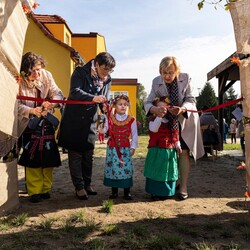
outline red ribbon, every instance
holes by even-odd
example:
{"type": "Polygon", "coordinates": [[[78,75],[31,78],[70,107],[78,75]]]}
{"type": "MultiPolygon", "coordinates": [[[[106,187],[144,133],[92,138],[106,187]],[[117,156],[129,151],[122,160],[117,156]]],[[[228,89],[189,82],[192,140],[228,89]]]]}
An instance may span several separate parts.
{"type": "MultiPolygon", "coordinates": [[[[52,103],[71,104],[98,104],[92,101],[86,101],[68,100],[55,100],[38,98],[23,96],[18,95],[17,98],[17,99],[22,100],[26,100],[30,101],[39,102],[48,101],[52,103]]],[[[195,110],[186,110],[189,112],[193,112],[197,113],[202,112],[208,112],[216,110],[230,106],[235,104],[243,100],[243,97],[241,97],[241,98],[227,102],[224,103],[210,108],[206,110],[199,110],[201,111],[195,110]]],[[[170,106],[173,108],[178,108],[180,107],[174,106],[170,106]]]]}
{"type": "MultiPolygon", "coordinates": [[[[185,111],[197,113],[204,112],[208,112],[216,110],[230,106],[235,104],[243,100],[243,97],[240,98],[235,100],[234,100],[218,105],[205,110],[188,110],[188,109],[185,111]]],[[[166,107],[173,108],[180,108],[177,106],[168,106],[166,107]]]]}
{"type": "Polygon", "coordinates": [[[60,100],[46,99],[38,98],[23,96],[18,95],[17,98],[17,99],[22,100],[32,101],[37,102],[41,102],[41,103],[45,101],[50,101],[48,102],[53,103],[70,104],[98,104],[92,101],[85,101],[69,100],[60,100]]]}

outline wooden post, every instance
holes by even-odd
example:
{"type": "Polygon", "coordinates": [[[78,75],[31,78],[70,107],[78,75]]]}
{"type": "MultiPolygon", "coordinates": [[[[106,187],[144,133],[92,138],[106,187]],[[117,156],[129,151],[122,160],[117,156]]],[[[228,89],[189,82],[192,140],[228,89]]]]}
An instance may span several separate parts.
{"type": "MultiPolygon", "coordinates": [[[[233,23],[236,43],[237,51],[238,53],[246,55],[250,53],[250,0],[238,0],[235,2],[230,4],[230,11],[233,23]]],[[[242,60],[239,67],[240,73],[241,93],[244,98],[243,103],[243,116],[250,119],[250,63],[250,57],[242,60]]],[[[247,169],[246,176],[246,180],[248,188],[248,192],[250,195],[250,123],[246,123],[244,127],[245,133],[245,137],[246,163],[247,169]]]]}

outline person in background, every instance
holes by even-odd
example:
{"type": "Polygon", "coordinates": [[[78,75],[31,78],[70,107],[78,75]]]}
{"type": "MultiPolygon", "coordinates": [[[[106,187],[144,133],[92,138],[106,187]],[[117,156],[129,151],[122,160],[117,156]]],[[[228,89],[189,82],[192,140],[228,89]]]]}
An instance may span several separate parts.
{"type": "MultiPolygon", "coordinates": [[[[179,126],[177,116],[172,116],[171,113],[167,112],[166,115],[162,114],[155,115],[150,119],[149,126],[149,136],[150,136],[148,148],[148,152],[146,158],[144,169],[144,175],[146,178],[146,192],[151,194],[153,200],[162,200],[175,195],[176,183],[178,179],[178,155],[182,152],[180,143],[179,138],[179,126]]],[[[169,98],[163,96],[159,98],[157,96],[153,102],[153,105],[159,107],[166,107],[171,105],[169,98]]]]}
{"type": "Polygon", "coordinates": [[[154,114],[160,116],[169,112],[173,115],[178,116],[180,127],[180,139],[182,151],[180,155],[178,164],[179,166],[180,184],[178,196],[180,200],[184,200],[188,198],[188,192],[187,188],[190,169],[190,152],[196,161],[204,155],[204,150],[200,128],[199,117],[196,112],[190,112],[189,110],[196,111],[196,100],[192,91],[189,74],[184,73],[180,73],[180,66],[176,58],[172,56],[167,56],[162,59],[159,66],[159,71],[160,75],[153,79],[151,91],[144,105],[147,115],[154,114]],[[167,96],[170,100],[173,107],[165,108],[167,107],[157,107],[153,105],[154,98],[163,96],[167,96]]]}
{"type": "Polygon", "coordinates": [[[104,125],[103,121],[100,121],[99,125],[98,126],[98,139],[100,144],[105,144],[104,140],[105,138],[104,125]]]}
{"type": "Polygon", "coordinates": [[[108,52],[101,52],[93,59],[83,66],[76,68],[71,76],[70,89],[68,100],[72,100],[93,102],[89,104],[66,104],[64,109],[59,131],[59,137],[58,144],[68,150],[68,158],[71,177],[75,190],[76,197],[81,200],[87,200],[89,195],[96,195],[97,193],[91,185],[92,177],[93,157],[96,138],[96,122],[98,118],[98,105],[102,108],[102,104],[106,102],[109,94],[111,83],[111,74],[115,66],[115,59],[108,52]]]}
{"type": "MultiPolygon", "coordinates": [[[[244,126],[242,119],[241,119],[238,124],[237,131],[238,134],[240,138],[240,143],[242,151],[242,156],[245,157],[245,141],[244,126]]],[[[238,106],[241,110],[243,113],[243,109],[242,104],[239,104],[238,106]]]]}
{"type": "Polygon", "coordinates": [[[107,143],[106,159],[105,163],[104,174],[104,185],[110,187],[112,192],[109,198],[112,199],[116,199],[118,196],[118,188],[124,188],[124,200],[132,200],[130,189],[133,185],[133,165],[132,158],[138,145],[138,140],[137,125],[134,117],[127,114],[128,109],[129,105],[129,100],[128,96],[122,94],[115,97],[112,103],[113,110],[108,111],[108,116],[105,123],[105,132],[109,131],[109,139],[107,143]]]}
{"type": "Polygon", "coordinates": [[[227,136],[229,129],[228,124],[226,122],[225,118],[223,118],[223,140],[226,145],[227,141],[225,140],[227,140],[227,136]]]}
{"type": "Polygon", "coordinates": [[[44,199],[49,199],[52,186],[53,172],[53,168],[61,165],[60,157],[57,145],[55,141],[55,131],[59,123],[58,119],[53,114],[54,108],[61,106],[48,100],[63,100],[63,94],[56,84],[50,72],[44,69],[45,67],[45,62],[42,57],[32,52],[27,52],[22,58],[20,74],[19,91],[19,96],[47,99],[41,103],[39,101],[19,100],[18,103],[18,133],[22,142],[23,151],[18,162],[19,165],[25,166],[26,180],[26,188],[31,202],[38,202],[44,199]]]}
{"type": "MultiPolygon", "coordinates": [[[[200,117],[200,125],[211,125],[211,128],[209,129],[214,129],[217,135],[216,141],[219,142],[215,145],[213,145],[215,150],[221,150],[221,135],[219,130],[219,126],[218,122],[215,118],[212,112],[208,111],[205,111],[209,109],[209,107],[205,105],[205,106],[202,107],[202,113],[200,117]]],[[[206,147],[205,149],[204,147],[205,153],[206,157],[208,152],[209,153],[212,154],[211,149],[211,148],[206,147]]]]}
{"type": "Polygon", "coordinates": [[[231,144],[233,144],[233,141],[236,145],[236,136],[237,124],[235,119],[233,118],[231,119],[230,128],[231,140],[231,144]]]}

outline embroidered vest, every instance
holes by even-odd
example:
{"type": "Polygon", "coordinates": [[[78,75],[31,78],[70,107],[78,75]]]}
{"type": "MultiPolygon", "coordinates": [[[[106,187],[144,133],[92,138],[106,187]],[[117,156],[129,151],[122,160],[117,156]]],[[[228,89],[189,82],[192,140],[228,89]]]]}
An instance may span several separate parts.
{"type": "Polygon", "coordinates": [[[107,143],[110,147],[115,147],[116,144],[119,148],[122,147],[130,147],[130,143],[129,139],[131,132],[131,125],[135,119],[132,117],[128,115],[126,119],[123,121],[118,121],[113,114],[110,114],[111,122],[109,130],[112,135],[113,135],[112,137],[110,133],[110,137],[107,143]]]}
{"type": "Polygon", "coordinates": [[[168,123],[161,123],[161,125],[159,129],[156,133],[149,131],[149,134],[150,138],[148,147],[171,148],[174,148],[174,144],[179,140],[179,131],[177,130],[170,130],[170,124],[168,123]]]}

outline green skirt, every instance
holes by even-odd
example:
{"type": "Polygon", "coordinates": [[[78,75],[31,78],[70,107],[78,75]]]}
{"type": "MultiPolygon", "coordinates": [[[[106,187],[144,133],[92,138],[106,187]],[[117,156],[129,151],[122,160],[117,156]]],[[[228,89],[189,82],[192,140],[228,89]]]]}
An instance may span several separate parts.
{"type": "Polygon", "coordinates": [[[152,180],[158,181],[161,182],[172,181],[176,181],[178,178],[178,164],[177,153],[175,149],[172,149],[162,148],[153,147],[148,149],[148,151],[145,162],[144,171],[144,176],[152,180]]]}
{"type": "Polygon", "coordinates": [[[165,196],[171,196],[175,195],[176,183],[176,181],[165,181],[167,182],[161,181],[155,181],[151,179],[147,178],[146,179],[146,185],[145,189],[147,193],[151,194],[151,195],[167,197],[165,196]]]}

